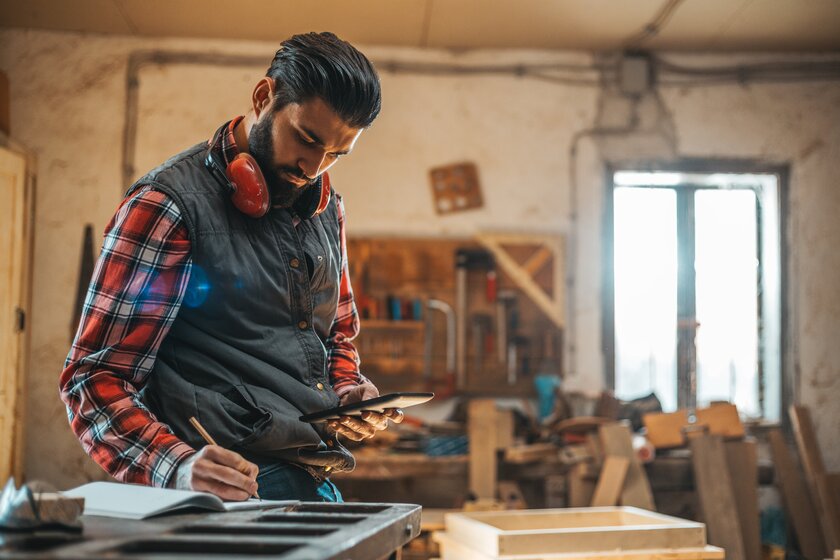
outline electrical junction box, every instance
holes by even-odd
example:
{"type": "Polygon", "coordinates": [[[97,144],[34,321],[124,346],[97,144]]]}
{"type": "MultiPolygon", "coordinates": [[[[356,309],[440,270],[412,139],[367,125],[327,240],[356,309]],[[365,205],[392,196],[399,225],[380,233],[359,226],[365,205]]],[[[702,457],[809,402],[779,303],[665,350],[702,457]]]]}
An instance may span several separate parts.
{"type": "Polygon", "coordinates": [[[619,63],[618,76],[618,87],[620,92],[625,95],[632,96],[640,96],[651,89],[653,81],[653,71],[651,57],[646,53],[625,53],[619,63]]]}

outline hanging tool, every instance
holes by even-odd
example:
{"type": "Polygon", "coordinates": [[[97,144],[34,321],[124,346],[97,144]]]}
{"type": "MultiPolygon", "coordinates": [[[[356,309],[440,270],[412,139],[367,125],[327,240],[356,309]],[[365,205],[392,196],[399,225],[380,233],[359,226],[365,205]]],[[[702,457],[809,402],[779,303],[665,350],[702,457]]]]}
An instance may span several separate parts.
{"type": "Polygon", "coordinates": [[[517,366],[517,346],[514,340],[511,340],[507,346],[507,381],[509,385],[515,385],[517,378],[517,374],[516,370],[517,366]]]}
{"type": "Polygon", "coordinates": [[[432,311],[439,311],[445,315],[446,323],[446,389],[438,394],[442,397],[450,395],[454,392],[455,382],[456,357],[455,350],[455,333],[456,316],[451,306],[443,300],[430,299],[425,303],[428,311],[425,315],[424,367],[424,377],[427,388],[431,388],[432,382],[433,342],[434,331],[432,311]]]}
{"type": "Polygon", "coordinates": [[[496,302],[496,343],[498,363],[503,364],[507,362],[508,342],[508,338],[514,334],[509,332],[509,310],[513,309],[516,299],[516,293],[510,290],[503,290],[498,292],[496,302]]]}
{"type": "MultiPolygon", "coordinates": [[[[466,364],[467,354],[466,350],[467,326],[467,304],[468,270],[476,270],[495,271],[495,264],[492,256],[489,252],[478,249],[463,249],[457,249],[455,257],[456,281],[456,384],[459,389],[464,388],[466,377],[466,364]]],[[[489,286],[486,290],[486,295],[495,297],[495,287],[491,291],[489,286]]],[[[494,275],[491,285],[495,286],[495,276],[494,275]]],[[[491,282],[488,278],[488,286],[491,282]]]]}
{"type": "Polygon", "coordinates": [[[479,373],[483,367],[485,355],[494,353],[494,336],[492,330],[492,318],[489,314],[478,313],[471,316],[471,333],[473,344],[473,355],[474,363],[472,371],[479,373]]]}

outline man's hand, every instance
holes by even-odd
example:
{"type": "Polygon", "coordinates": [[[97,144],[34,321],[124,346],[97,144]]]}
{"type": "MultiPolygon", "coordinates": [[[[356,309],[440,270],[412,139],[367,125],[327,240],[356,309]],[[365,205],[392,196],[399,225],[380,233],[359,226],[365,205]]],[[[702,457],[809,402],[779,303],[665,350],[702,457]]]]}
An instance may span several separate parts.
{"type": "MultiPolygon", "coordinates": [[[[401,409],[394,408],[385,409],[383,414],[370,411],[363,411],[360,417],[350,416],[343,416],[339,419],[327,422],[328,427],[338,434],[354,441],[360,441],[374,436],[376,432],[387,428],[389,419],[397,423],[402,422],[404,415],[401,409]]],[[[377,397],[379,393],[378,389],[371,383],[365,383],[357,386],[341,397],[340,404],[345,405],[377,397]]]]}
{"type": "Polygon", "coordinates": [[[259,469],[256,465],[246,460],[239,454],[215,445],[207,445],[180,465],[176,473],[174,487],[178,489],[208,492],[213,493],[224,500],[235,501],[243,501],[256,494],[258,486],[256,480],[259,469]]]}

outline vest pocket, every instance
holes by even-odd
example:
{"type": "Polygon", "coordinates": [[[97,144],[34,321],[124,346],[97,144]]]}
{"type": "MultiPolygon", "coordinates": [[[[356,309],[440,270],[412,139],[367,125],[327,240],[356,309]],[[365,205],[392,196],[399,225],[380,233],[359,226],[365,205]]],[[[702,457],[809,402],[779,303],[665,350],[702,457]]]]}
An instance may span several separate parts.
{"type": "Polygon", "coordinates": [[[318,446],[322,441],[317,432],[308,424],[300,422],[298,418],[302,413],[293,405],[278,395],[271,393],[268,399],[259,398],[266,390],[254,386],[242,385],[232,385],[227,389],[210,390],[199,386],[194,386],[197,407],[200,421],[219,445],[236,450],[244,450],[268,455],[273,451],[305,446],[318,446]]]}
{"type": "Polygon", "coordinates": [[[235,448],[240,447],[256,434],[264,430],[271,420],[271,414],[253,404],[238,386],[230,386],[225,390],[221,388],[211,389],[194,385],[195,400],[198,417],[205,428],[218,444],[224,447],[235,448]]]}

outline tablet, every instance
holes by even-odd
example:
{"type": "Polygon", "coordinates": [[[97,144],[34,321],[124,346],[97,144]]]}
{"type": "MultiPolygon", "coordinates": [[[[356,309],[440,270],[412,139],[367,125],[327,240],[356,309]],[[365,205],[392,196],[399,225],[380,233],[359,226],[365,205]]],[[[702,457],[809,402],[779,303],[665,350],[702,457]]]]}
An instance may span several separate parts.
{"type": "Polygon", "coordinates": [[[371,411],[381,413],[388,408],[404,408],[425,403],[434,398],[434,393],[428,392],[400,392],[380,396],[346,405],[324,410],[299,417],[299,421],[311,423],[324,422],[328,420],[337,419],[341,416],[360,416],[362,411],[371,411]]]}

